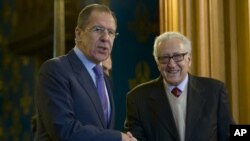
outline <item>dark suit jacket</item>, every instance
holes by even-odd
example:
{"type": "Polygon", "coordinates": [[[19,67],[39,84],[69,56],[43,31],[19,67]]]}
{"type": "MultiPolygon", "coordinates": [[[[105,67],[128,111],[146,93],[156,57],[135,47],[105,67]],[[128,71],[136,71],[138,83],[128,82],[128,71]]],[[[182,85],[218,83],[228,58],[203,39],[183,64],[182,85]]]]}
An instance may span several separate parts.
{"type": "Polygon", "coordinates": [[[121,133],[112,129],[114,125],[115,112],[110,79],[106,75],[105,78],[111,104],[111,121],[107,128],[104,122],[104,116],[99,98],[93,80],[84,66],[73,50],[71,50],[67,55],[46,61],[42,66],[39,74],[37,95],[35,97],[35,102],[37,109],[37,122],[36,141],[121,141],[121,133]]]}
{"type": "MultiPolygon", "coordinates": [[[[230,113],[228,97],[224,86],[222,82],[213,79],[197,77],[189,75],[187,102],[186,128],[185,141],[229,141],[229,126],[233,121],[230,113]]],[[[138,86],[129,92],[127,96],[127,115],[125,123],[125,129],[132,132],[133,135],[141,141],[179,141],[180,139],[171,109],[163,84],[163,78],[160,77],[156,79],[138,86]]]]}

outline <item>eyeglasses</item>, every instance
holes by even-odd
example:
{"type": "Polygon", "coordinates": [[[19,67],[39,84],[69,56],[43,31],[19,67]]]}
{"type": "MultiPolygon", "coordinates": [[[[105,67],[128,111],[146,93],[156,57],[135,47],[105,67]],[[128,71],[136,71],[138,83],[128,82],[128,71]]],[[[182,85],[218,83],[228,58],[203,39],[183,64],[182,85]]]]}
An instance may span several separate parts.
{"type": "Polygon", "coordinates": [[[172,58],[175,62],[179,62],[184,60],[184,56],[188,54],[188,52],[185,53],[175,54],[172,56],[161,56],[157,58],[160,63],[163,64],[168,64],[172,58]]]}
{"type": "Polygon", "coordinates": [[[106,28],[102,26],[94,26],[90,28],[87,28],[87,29],[92,31],[93,32],[98,34],[101,35],[105,34],[106,29],[107,30],[108,36],[112,38],[116,38],[115,37],[119,35],[117,34],[120,34],[115,31],[111,29],[106,28]]]}

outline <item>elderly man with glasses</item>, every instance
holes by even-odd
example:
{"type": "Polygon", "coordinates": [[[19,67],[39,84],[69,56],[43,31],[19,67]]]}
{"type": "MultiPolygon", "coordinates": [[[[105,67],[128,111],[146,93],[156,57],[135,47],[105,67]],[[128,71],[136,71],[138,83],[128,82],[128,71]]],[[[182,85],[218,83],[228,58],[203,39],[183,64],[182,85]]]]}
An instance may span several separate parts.
{"type": "Polygon", "coordinates": [[[167,32],[162,34],[155,39],[153,54],[157,65],[161,75],[156,79],[150,81],[139,85],[128,92],[127,99],[127,110],[125,124],[125,129],[133,134],[139,141],[229,141],[229,125],[234,123],[230,112],[228,95],[225,87],[223,83],[215,79],[195,76],[189,73],[192,60],[191,56],[192,52],[191,44],[190,40],[183,35],[177,32],[167,32]]]}

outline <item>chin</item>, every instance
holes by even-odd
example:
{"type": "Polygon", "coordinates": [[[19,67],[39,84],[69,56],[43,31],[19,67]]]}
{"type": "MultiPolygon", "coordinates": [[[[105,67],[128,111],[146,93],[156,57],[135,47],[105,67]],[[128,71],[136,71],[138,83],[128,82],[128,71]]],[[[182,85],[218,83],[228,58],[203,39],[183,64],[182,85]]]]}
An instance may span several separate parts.
{"type": "Polygon", "coordinates": [[[177,80],[171,80],[169,78],[167,82],[171,85],[178,85],[180,82],[177,80]]]}
{"type": "Polygon", "coordinates": [[[102,61],[106,60],[108,57],[109,56],[103,55],[98,55],[100,56],[96,56],[96,59],[101,62],[102,61]]]}

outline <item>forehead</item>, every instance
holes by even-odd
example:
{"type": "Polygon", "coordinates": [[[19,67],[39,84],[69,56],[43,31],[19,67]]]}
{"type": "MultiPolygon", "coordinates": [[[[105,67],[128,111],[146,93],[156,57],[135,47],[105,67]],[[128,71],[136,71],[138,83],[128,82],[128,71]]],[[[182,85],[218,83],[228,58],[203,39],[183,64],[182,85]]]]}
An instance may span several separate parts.
{"type": "Polygon", "coordinates": [[[177,39],[173,38],[175,39],[165,40],[167,41],[162,41],[160,42],[157,50],[158,54],[169,54],[178,53],[182,52],[181,53],[187,50],[188,49],[185,49],[184,45],[181,40],[177,39]]]}
{"type": "Polygon", "coordinates": [[[115,20],[111,13],[105,12],[106,11],[93,10],[90,15],[89,20],[89,24],[92,25],[101,25],[107,28],[116,28],[115,20]]]}

